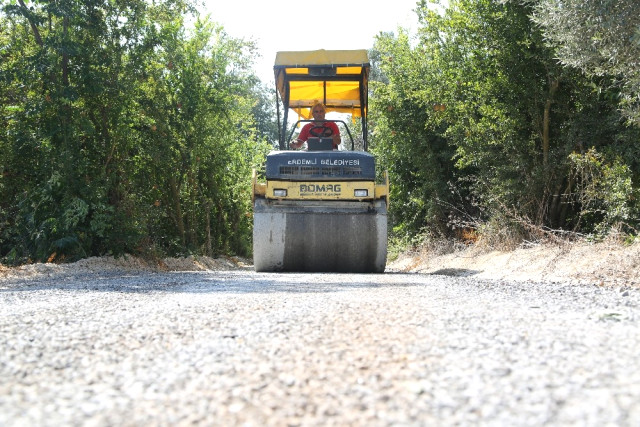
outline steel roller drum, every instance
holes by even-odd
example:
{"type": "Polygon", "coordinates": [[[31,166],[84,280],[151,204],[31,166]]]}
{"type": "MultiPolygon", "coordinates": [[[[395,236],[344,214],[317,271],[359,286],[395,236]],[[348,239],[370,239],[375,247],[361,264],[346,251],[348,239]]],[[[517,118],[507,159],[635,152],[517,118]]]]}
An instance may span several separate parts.
{"type": "Polygon", "coordinates": [[[382,273],[385,268],[387,253],[387,209],[385,201],[381,200],[374,202],[334,202],[330,204],[323,202],[290,203],[257,199],[254,206],[254,270],[260,271],[382,273]]]}

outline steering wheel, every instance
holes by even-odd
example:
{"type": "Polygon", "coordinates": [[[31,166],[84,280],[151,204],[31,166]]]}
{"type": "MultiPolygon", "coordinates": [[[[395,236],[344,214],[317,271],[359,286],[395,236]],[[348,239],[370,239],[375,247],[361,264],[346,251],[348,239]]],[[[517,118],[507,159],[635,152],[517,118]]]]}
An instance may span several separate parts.
{"type": "Polygon", "coordinates": [[[315,137],[329,137],[333,135],[333,130],[329,127],[324,126],[324,124],[320,125],[316,125],[309,130],[310,135],[314,136],[315,137]]]}

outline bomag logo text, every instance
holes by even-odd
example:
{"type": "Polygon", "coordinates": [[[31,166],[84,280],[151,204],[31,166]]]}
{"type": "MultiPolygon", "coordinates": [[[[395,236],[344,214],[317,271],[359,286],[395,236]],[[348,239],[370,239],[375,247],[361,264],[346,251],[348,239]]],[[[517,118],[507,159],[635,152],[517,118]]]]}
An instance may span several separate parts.
{"type": "Polygon", "coordinates": [[[304,184],[300,186],[300,194],[337,194],[341,193],[341,184],[304,184]]]}

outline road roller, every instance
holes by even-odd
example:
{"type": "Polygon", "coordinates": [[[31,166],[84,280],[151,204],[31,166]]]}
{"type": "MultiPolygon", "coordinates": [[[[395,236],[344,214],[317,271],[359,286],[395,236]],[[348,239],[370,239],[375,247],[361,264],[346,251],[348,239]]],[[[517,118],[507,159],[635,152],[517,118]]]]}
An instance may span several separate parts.
{"type": "Polygon", "coordinates": [[[280,104],[283,111],[279,132],[278,149],[267,154],[264,170],[254,171],[252,184],[253,216],[253,258],[255,270],[259,272],[333,272],[380,273],[384,271],[387,257],[387,210],[389,198],[389,180],[387,172],[377,173],[374,155],[368,152],[367,129],[368,78],[370,67],[367,50],[314,50],[316,51],[277,52],[274,68],[277,110],[280,119],[280,104]],[[361,139],[354,139],[346,120],[360,120],[361,139]],[[318,104],[338,118],[318,120],[314,109],[318,104]],[[326,128],[338,129],[341,143],[336,146],[336,138],[326,128]],[[297,120],[288,121],[290,110],[297,115],[297,120]],[[305,134],[307,124],[311,131],[305,134]]]}

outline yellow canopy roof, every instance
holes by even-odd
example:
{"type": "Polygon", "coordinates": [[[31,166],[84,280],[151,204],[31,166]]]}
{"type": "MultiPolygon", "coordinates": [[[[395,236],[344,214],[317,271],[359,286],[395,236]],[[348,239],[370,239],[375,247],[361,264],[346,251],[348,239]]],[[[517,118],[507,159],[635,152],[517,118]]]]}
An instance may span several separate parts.
{"type": "Polygon", "coordinates": [[[367,50],[316,50],[312,51],[277,52],[274,69],[277,88],[285,107],[291,108],[297,112],[299,116],[309,119],[311,108],[316,101],[324,103],[328,112],[337,112],[348,113],[358,117],[366,114],[367,102],[367,86],[370,67],[367,50]]]}
{"type": "Polygon", "coordinates": [[[362,49],[358,50],[326,50],[322,49],[311,51],[281,51],[276,54],[275,66],[299,66],[304,67],[316,65],[331,65],[342,66],[346,64],[352,64],[358,66],[366,65],[369,66],[369,62],[367,50],[362,49]]]}

